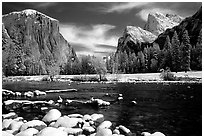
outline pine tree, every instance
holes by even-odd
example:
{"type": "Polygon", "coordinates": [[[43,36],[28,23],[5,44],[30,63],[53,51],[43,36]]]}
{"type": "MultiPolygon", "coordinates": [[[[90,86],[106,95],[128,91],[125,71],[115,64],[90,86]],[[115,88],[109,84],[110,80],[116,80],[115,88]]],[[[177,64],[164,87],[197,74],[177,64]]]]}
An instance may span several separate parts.
{"type": "Polygon", "coordinates": [[[171,68],[172,66],[171,62],[172,64],[172,58],[171,53],[172,45],[171,45],[169,36],[167,36],[166,39],[163,50],[161,52],[161,58],[164,58],[162,59],[161,60],[160,69],[163,68],[163,69],[167,67],[171,68]]]}
{"type": "Polygon", "coordinates": [[[124,51],[124,62],[123,60],[124,68],[124,73],[129,73],[129,59],[127,51],[124,51]]]}
{"type": "Polygon", "coordinates": [[[143,51],[144,55],[145,63],[145,71],[148,71],[148,52],[146,46],[143,51]]]}
{"type": "Polygon", "coordinates": [[[180,70],[180,62],[181,64],[180,60],[181,60],[179,52],[179,46],[180,44],[177,33],[175,32],[177,31],[174,31],[174,35],[173,35],[172,39],[171,43],[172,41],[171,45],[172,43],[172,70],[177,72],[178,71],[180,70]]]}
{"type": "Polygon", "coordinates": [[[187,30],[185,30],[182,35],[182,42],[184,46],[183,49],[183,59],[182,57],[183,61],[183,67],[184,71],[190,71],[191,70],[190,67],[190,48],[191,50],[190,38],[189,38],[187,30]]]}

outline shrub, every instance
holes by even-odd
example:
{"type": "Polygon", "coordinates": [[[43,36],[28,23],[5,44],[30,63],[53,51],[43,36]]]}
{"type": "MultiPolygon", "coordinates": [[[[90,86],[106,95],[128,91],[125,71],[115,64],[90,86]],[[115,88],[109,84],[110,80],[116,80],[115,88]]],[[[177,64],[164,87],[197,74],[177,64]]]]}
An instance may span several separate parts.
{"type": "Polygon", "coordinates": [[[99,76],[73,76],[75,77],[71,78],[71,81],[83,81],[83,82],[87,81],[107,81],[107,78],[104,76],[101,77],[101,80],[99,78],[99,76]]]}
{"type": "Polygon", "coordinates": [[[165,81],[175,81],[176,79],[175,75],[171,72],[169,68],[168,68],[165,70],[162,69],[162,71],[160,75],[160,78],[165,81]]]}
{"type": "Polygon", "coordinates": [[[45,76],[40,80],[43,81],[50,81],[50,77],[49,76],[45,76]]]}

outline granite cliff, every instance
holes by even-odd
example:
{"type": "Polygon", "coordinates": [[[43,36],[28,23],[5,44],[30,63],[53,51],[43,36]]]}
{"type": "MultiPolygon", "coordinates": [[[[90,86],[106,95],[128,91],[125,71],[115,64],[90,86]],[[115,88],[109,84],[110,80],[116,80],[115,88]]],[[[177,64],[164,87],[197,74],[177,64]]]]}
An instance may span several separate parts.
{"type": "Polygon", "coordinates": [[[184,19],[179,25],[173,27],[166,30],[158,36],[158,38],[153,42],[159,44],[160,48],[163,49],[163,46],[165,42],[167,36],[171,37],[169,38],[171,39],[173,35],[174,31],[176,31],[180,40],[181,40],[182,35],[184,30],[187,30],[190,38],[190,42],[192,46],[195,46],[198,41],[200,41],[199,39],[200,33],[202,36],[202,7],[200,7],[200,9],[193,15],[184,19]]]}
{"type": "Polygon", "coordinates": [[[144,29],[158,36],[159,34],[163,33],[166,29],[171,28],[177,25],[181,22],[183,18],[177,15],[173,14],[168,14],[164,15],[161,13],[155,12],[157,13],[151,13],[148,15],[148,19],[146,24],[145,25],[144,29]]]}
{"type": "Polygon", "coordinates": [[[58,73],[71,61],[78,60],[74,50],[68,42],[64,38],[59,31],[59,21],[37,11],[28,9],[29,10],[25,10],[18,12],[13,12],[2,16],[2,53],[3,61],[2,59],[3,69],[3,73],[6,75],[31,75],[48,74],[51,67],[57,69],[58,73]]]}
{"type": "MultiPolygon", "coordinates": [[[[183,44],[184,32],[189,42],[190,46],[189,52],[190,50],[190,65],[191,69],[196,70],[202,70],[202,6],[195,14],[182,20],[181,16],[167,14],[165,16],[161,14],[157,13],[149,15],[148,21],[144,28],[147,30],[144,30],[139,27],[128,26],[126,27],[122,37],[119,38],[118,43],[117,50],[115,54],[115,65],[114,70],[119,70],[119,72],[129,73],[144,72],[156,72],[160,70],[160,68],[164,68],[168,67],[162,63],[169,63],[174,62],[169,59],[169,61],[164,61],[163,59],[167,58],[166,52],[164,48],[165,44],[172,45],[172,38],[175,33],[175,31],[178,36],[179,46],[179,52],[181,59],[180,58],[182,64],[182,58],[183,48],[183,44]],[[134,69],[130,68],[134,67],[134,69]],[[167,41],[168,36],[168,43],[167,41]]],[[[170,46],[169,53],[170,55],[174,54],[170,52],[175,49],[170,46]]],[[[167,66],[174,71],[171,64],[167,66]]],[[[181,70],[182,70],[182,65],[180,66],[181,70]]]]}
{"type": "Polygon", "coordinates": [[[132,51],[137,52],[141,50],[141,47],[140,47],[142,43],[149,43],[153,42],[156,38],[156,35],[155,35],[150,32],[143,29],[139,27],[131,26],[127,26],[125,29],[125,30],[122,37],[119,38],[118,43],[117,51],[122,51],[127,50],[127,49],[132,51]]]}

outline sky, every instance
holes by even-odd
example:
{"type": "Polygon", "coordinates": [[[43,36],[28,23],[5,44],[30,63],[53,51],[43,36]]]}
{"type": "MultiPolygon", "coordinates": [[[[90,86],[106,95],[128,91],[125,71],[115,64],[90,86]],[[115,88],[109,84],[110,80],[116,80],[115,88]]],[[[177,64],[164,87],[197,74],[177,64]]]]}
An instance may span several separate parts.
{"type": "Polygon", "coordinates": [[[86,55],[105,56],[112,52],[116,51],[118,40],[123,34],[125,27],[129,25],[136,26],[143,28],[148,16],[149,12],[159,12],[164,14],[169,13],[177,14],[183,17],[187,17],[193,15],[199,8],[203,4],[200,2],[2,2],[2,14],[6,14],[15,11],[20,11],[26,9],[33,9],[43,13],[55,19],[59,20],[60,26],[60,32],[64,37],[71,45],[74,49],[78,55],[86,55]]]}

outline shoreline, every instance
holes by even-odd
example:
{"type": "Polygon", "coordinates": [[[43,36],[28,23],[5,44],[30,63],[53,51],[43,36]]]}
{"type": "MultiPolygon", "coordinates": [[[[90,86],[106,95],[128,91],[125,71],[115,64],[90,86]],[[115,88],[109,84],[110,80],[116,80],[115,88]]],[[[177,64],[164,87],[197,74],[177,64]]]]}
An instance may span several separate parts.
{"type": "MultiPolygon", "coordinates": [[[[183,72],[173,73],[176,77],[189,78],[194,80],[168,81],[163,81],[160,77],[160,73],[148,73],[128,74],[106,74],[105,77],[108,80],[104,81],[95,81],[97,80],[90,81],[91,78],[97,79],[99,76],[98,74],[94,74],[70,75],[56,75],[55,77],[55,81],[53,82],[70,82],[91,83],[202,83],[202,71],[196,71],[192,72],[186,72],[188,73],[183,72]],[[75,81],[73,79],[75,78],[79,78],[79,80],[75,81]],[[80,82],[80,79],[84,79],[85,77],[85,80],[81,80],[80,82]]],[[[3,77],[2,79],[3,83],[6,82],[17,82],[21,81],[32,82],[43,82],[43,78],[48,77],[48,75],[38,75],[36,76],[15,76],[3,77]]]]}

